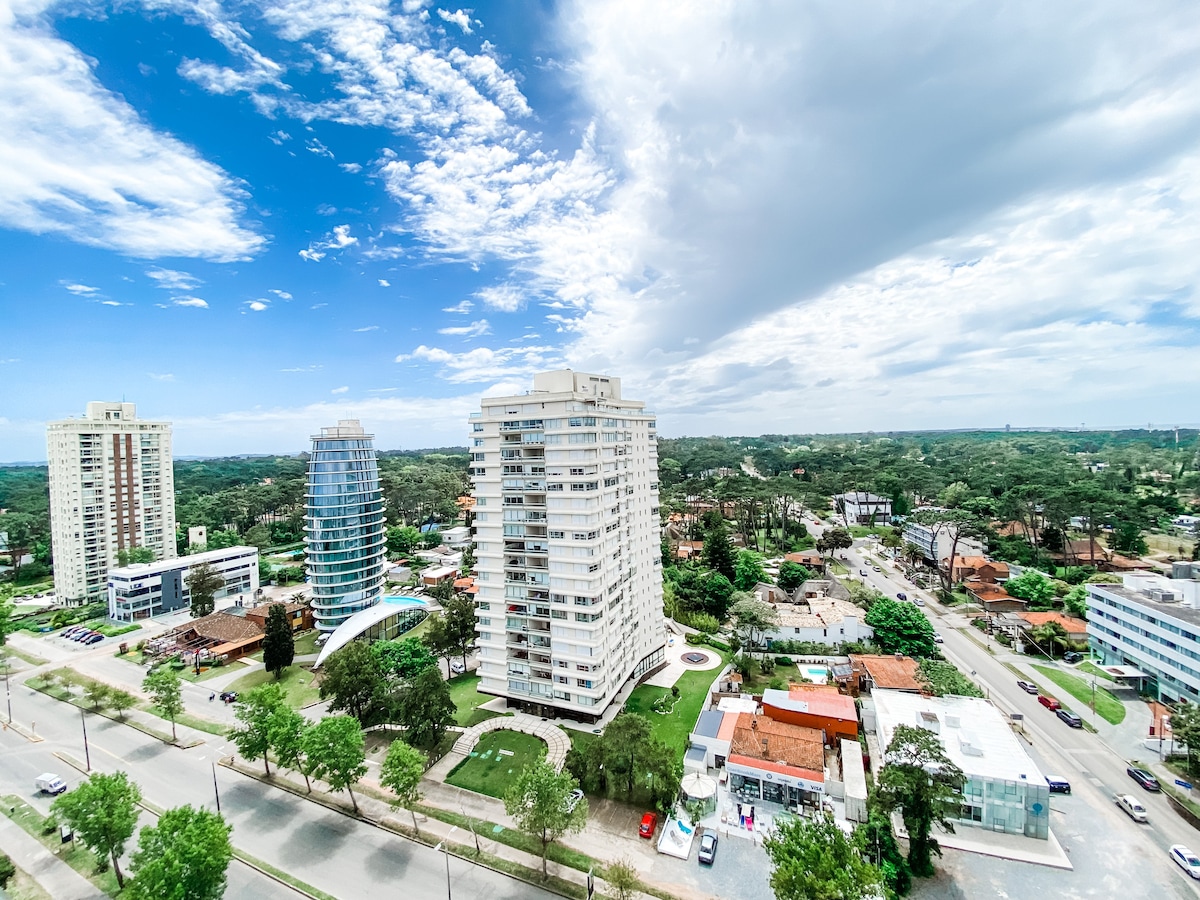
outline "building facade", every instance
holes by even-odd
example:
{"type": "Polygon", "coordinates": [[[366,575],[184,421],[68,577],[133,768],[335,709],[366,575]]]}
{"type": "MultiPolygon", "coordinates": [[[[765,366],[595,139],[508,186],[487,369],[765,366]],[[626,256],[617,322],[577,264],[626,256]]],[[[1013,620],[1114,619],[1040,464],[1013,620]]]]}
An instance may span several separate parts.
{"type": "Polygon", "coordinates": [[[866,525],[889,524],[892,514],[892,504],[890,499],[863,490],[835,495],[832,499],[838,512],[849,525],[866,525]]]}
{"type": "Polygon", "coordinates": [[[320,631],[332,632],[352,615],[379,602],[383,594],[386,550],[384,508],[372,435],[366,433],[357,420],[341,420],[337,426],[322,429],[321,434],[313,436],[307,479],[305,539],[307,555],[307,572],[315,625],[320,631]]]}
{"type": "Polygon", "coordinates": [[[85,416],[47,423],[50,516],[56,597],[60,604],[73,605],[106,600],[108,571],[117,565],[119,552],[142,548],[152,550],[157,561],[176,558],[175,516],[170,422],[137,420],[135,404],[122,402],[88,402],[85,416]]]}
{"type": "Polygon", "coordinates": [[[938,565],[944,560],[948,560],[953,546],[956,557],[967,556],[984,556],[986,548],[978,539],[961,536],[955,548],[952,532],[946,526],[928,525],[909,520],[903,526],[903,541],[920,547],[927,562],[938,565]]]}
{"type": "Polygon", "coordinates": [[[145,564],[134,564],[109,570],[107,582],[108,616],[115,621],[131,622],[191,607],[190,594],[186,580],[192,569],[205,563],[224,579],[224,586],[213,596],[216,600],[231,596],[253,597],[259,586],[258,550],[254,547],[238,546],[145,564]]]}
{"type": "Polygon", "coordinates": [[[1163,701],[1200,703],[1200,581],[1168,578],[1146,574],[1126,574],[1122,584],[1087,584],[1087,630],[1091,647],[1104,664],[1132,666],[1149,676],[1143,686],[1163,701]]]}
{"type": "Polygon", "coordinates": [[[507,698],[511,707],[595,722],[629,678],[642,679],[664,663],[665,635],[661,601],[661,565],[655,417],[640,402],[622,399],[620,379],[565,370],[535,375],[533,390],[526,395],[483,399],[481,413],[471,415],[472,474],[475,502],[479,691],[507,698]]]}

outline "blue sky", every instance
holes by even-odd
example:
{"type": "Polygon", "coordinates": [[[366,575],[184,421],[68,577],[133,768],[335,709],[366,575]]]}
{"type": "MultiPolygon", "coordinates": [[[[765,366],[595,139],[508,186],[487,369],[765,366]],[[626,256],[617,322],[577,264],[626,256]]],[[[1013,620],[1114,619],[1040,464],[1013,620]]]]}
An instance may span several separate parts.
{"type": "Polygon", "coordinates": [[[44,459],[44,421],[82,412],[87,400],[128,398],[148,417],[174,420],[180,455],[294,451],[335,418],[360,416],[385,448],[463,443],[466,416],[482,394],[525,390],[533,372],[566,365],[623,376],[626,391],[657,409],[664,434],[877,430],[999,425],[1194,423],[1200,328],[1200,27],[1189,4],[891,4],[512,2],[463,7],[425,2],[150,0],[117,4],[18,0],[0,10],[0,407],[0,460],[44,459]]]}

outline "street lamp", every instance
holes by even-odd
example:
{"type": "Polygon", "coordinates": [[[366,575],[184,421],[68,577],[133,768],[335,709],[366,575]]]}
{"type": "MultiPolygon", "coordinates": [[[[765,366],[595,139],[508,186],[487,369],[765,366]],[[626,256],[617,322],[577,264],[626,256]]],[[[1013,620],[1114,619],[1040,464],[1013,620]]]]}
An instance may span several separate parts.
{"type": "Polygon", "coordinates": [[[7,708],[7,716],[9,724],[12,724],[11,697],[11,692],[9,676],[10,668],[10,663],[7,655],[0,656],[0,661],[2,661],[4,666],[5,685],[7,708]]]}
{"type": "Polygon", "coordinates": [[[458,829],[455,825],[447,834],[445,839],[437,844],[435,851],[442,851],[445,855],[447,887],[447,900],[452,900],[451,888],[448,841],[451,835],[458,829]]]}
{"type": "Polygon", "coordinates": [[[81,721],[85,754],[85,763],[86,771],[90,774],[90,754],[86,729],[86,716],[84,710],[80,708],[81,721]]]}

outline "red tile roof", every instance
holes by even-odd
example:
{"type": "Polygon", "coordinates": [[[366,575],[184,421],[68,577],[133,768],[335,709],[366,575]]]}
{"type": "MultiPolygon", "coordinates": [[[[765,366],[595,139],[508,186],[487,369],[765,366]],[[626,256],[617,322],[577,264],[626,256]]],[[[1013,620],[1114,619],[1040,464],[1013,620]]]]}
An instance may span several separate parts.
{"type": "Polygon", "coordinates": [[[1086,632],[1086,621],[1078,618],[1051,611],[1044,612],[1021,612],[1017,614],[1020,618],[1029,623],[1031,627],[1038,627],[1051,621],[1061,625],[1068,634],[1082,633],[1086,632]]]}
{"type": "Polygon", "coordinates": [[[850,656],[853,667],[863,669],[871,679],[875,687],[889,689],[909,691],[919,691],[923,688],[916,676],[918,664],[915,659],[905,656],[856,654],[850,656]]]}

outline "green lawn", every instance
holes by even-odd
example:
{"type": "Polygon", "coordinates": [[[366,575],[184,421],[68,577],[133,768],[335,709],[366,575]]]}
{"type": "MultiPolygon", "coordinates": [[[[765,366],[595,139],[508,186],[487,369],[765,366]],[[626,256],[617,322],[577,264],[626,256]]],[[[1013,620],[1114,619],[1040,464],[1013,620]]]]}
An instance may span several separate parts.
{"type": "Polygon", "coordinates": [[[482,737],[469,757],[457,766],[446,779],[447,783],[482,794],[502,798],[509,787],[524,768],[545,755],[547,745],[541,740],[531,735],[503,730],[488,733],[482,737]]]}
{"type": "MultiPolygon", "coordinates": [[[[1032,667],[1046,678],[1064,690],[1085,707],[1090,708],[1093,694],[1091,682],[1058,669],[1037,665],[1032,667]]],[[[1100,716],[1113,725],[1119,724],[1125,718],[1125,709],[1121,701],[1098,684],[1095,689],[1095,699],[1096,711],[1100,716]]]]}
{"type": "MultiPolygon", "coordinates": [[[[670,689],[642,684],[634,689],[625,705],[625,710],[643,715],[650,721],[654,736],[682,755],[687,746],[689,736],[700,712],[707,705],[709,688],[715,680],[720,668],[710,670],[685,672],[677,683],[680,695],[668,714],[661,714],[653,708],[655,702],[665,697],[664,704],[670,706],[670,689]]],[[[717,653],[710,648],[704,648],[704,652],[717,653]]],[[[728,661],[728,654],[721,654],[724,661],[728,661]]]]}
{"type": "Polygon", "coordinates": [[[321,632],[316,629],[312,629],[295,637],[294,644],[294,652],[296,656],[315,654],[320,650],[316,645],[316,640],[320,636],[321,632]]]}
{"type": "Polygon", "coordinates": [[[467,673],[452,678],[447,682],[452,700],[457,708],[456,724],[465,727],[470,727],[500,714],[477,708],[482,704],[496,699],[492,696],[479,693],[476,688],[481,678],[473,674],[467,673]]]}
{"type": "Polygon", "coordinates": [[[6,795],[0,798],[3,803],[3,812],[16,824],[41,843],[56,857],[69,865],[101,891],[111,897],[120,897],[115,876],[110,867],[101,873],[97,871],[96,856],[77,841],[72,842],[64,848],[57,828],[52,828],[49,834],[44,833],[47,819],[22,799],[14,795],[6,795]]]}
{"type": "Polygon", "coordinates": [[[1087,661],[1085,661],[1076,666],[1079,671],[1094,675],[1107,681],[1114,681],[1113,677],[1102,669],[1087,661]]]}
{"type": "MultiPolygon", "coordinates": [[[[297,710],[318,702],[319,698],[316,679],[310,670],[294,665],[285,669],[278,683],[285,689],[285,703],[297,710]]],[[[275,681],[274,677],[264,669],[257,669],[237,679],[228,686],[227,690],[238,692],[246,692],[261,685],[275,681]]]]}

